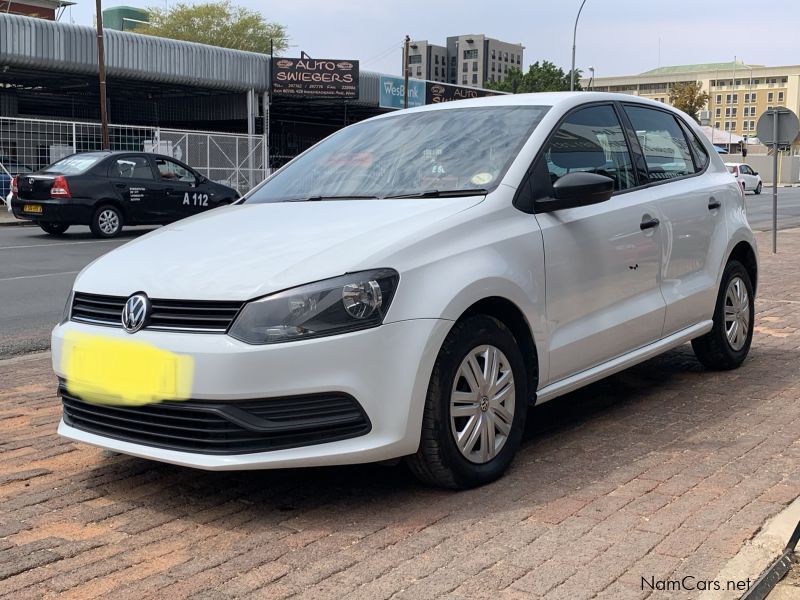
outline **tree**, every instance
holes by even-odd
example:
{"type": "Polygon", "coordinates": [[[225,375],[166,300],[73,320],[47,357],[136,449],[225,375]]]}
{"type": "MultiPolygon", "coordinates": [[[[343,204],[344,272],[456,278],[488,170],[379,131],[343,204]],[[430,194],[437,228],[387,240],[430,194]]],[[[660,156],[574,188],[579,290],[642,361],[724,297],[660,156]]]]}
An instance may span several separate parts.
{"type": "Polygon", "coordinates": [[[671,104],[676,108],[692,116],[699,123],[698,112],[707,105],[709,98],[709,93],[702,91],[702,84],[699,82],[683,82],[674,84],[670,91],[669,99],[671,104]]]}
{"type": "Polygon", "coordinates": [[[268,54],[271,40],[276,54],[288,48],[288,40],[285,26],[267,21],[260,13],[243,7],[233,6],[229,0],[195,4],[177,3],[166,9],[152,7],[148,8],[150,22],[136,27],[136,32],[154,36],[201,43],[221,47],[268,54]]]}
{"type": "MultiPolygon", "coordinates": [[[[528,71],[523,74],[518,68],[511,68],[503,81],[495,82],[488,82],[485,86],[489,89],[514,93],[523,93],[557,91],[565,91],[570,89],[570,75],[554,64],[545,60],[540,65],[538,61],[529,66],[528,71]]],[[[579,82],[580,72],[576,70],[576,76],[575,89],[580,90],[581,86],[579,82]]]]}

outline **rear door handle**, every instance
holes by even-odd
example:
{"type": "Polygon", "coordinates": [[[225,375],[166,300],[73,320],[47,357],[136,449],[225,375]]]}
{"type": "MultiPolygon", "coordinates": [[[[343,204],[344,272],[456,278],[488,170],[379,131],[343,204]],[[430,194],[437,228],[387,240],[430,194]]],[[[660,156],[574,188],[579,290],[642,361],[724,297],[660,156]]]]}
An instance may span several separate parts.
{"type": "Polygon", "coordinates": [[[709,199],[708,208],[710,210],[715,210],[720,208],[721,206],[721,202],[713,198],[709,199]]]}
{"type": "Polygon", "coordinates": [[[640,224],[640,229],[644,231],[645,230],[657,227],[660,223],[659,219],[655,218],[649,218],[651,219],[643,220],[640,224]]]}
{"type": "Polygon", "coordinates": [[[120,189],[124,189],[127,188],[127,184],[121,183],[116,183],[115,186],[116,187],[120,189]]]}

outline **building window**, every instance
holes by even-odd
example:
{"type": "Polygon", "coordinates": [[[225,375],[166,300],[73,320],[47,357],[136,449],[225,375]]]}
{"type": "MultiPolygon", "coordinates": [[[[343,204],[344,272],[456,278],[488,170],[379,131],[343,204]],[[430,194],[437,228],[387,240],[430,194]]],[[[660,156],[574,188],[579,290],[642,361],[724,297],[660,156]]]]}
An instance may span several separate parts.
{"type": "Polygon", "coordinates": [[[767,101],[769,102],[773,102],[774,100],[774,93],[769,91],[767,101]]]}
{"type": "Polygon", "coordinates": [[[721,108],[717,107],[715,110],[715,117],[721,117],[721,108]]]}
{"type": "Polygon", "coordinates": [[[517,61],[516,61],[518,65],[521,64],[521,55],[517,55],[517,61]]]}
{"type": "Polygon", "coordinates": [[[492,59],[495,59],[496,57],[496,49],[492,49],[491,51],[491,55],[492,59]]]}
{"type": "Polygon", "coordinates": [[[463,55],[464,60],[468,59],[474,59],[478,57],[478,49],[470,49],[468,50],[464,50],[463,55]]]}
{"type": "Polygon", "coordinates": [[[717,129],[721,128],[720,127],[720,122],[718,121],[717,120],[714,124],[714,128],[717,129]]]}
{"type": "Polygon", "coordinates": [[[738,103],[738,94],[734,93],[732,97],[732,102],[734,103],[738,103]]]}
{"type": "Polygon", "coordinates": [[[715,103],[717,104],[721,104],[722,100],[722,95],[717,93],[715,103]]]}
{"type": "Polygon", "coordinates": [[[504,52],[504,61],[508,62],[509,58],[508,52],[504,52]]]}
{"type": "Polygon", "coordinates": [[[467,84],[467,79],[468,78],[464,77],[462,79],[462,84],[465,85],[467,84]]]}
{"type": "Polygon", "coordinates": [[[438,65],[436,68],[435,66],[434,73],[436,77],[437,75],[437,78],[439,74],[439,70],[438,65]]]}
{"type": "Polygon", "coordinates": [[[731,94],[727,94],[726,97],[726,103],[731,103],[732,101],[732,96],[731,94]]]}
{"type": "Polygon", "coordinates": [[[729,131],[731,127],[731,122],[729,121],[725,121],[724,127],[725,131],[729,131]]]}
{"type": "Polygon", "coordinates": [[[755,122],[756,121],[752,120],[750,122],[749,120],[750,129],[751,131],[755,131],[755,122]]]}
{"type": "Polygon", "coordinates": [[[437,66],[439,63],[439,55],[434,55],[435,63],[437,66]]]}
{"type": "Polygon", "coordinates": [[[504,73],[508,73],[508,65],[504,65],[504,73]]]}
{"type": "Polygon", "coordinates": [[[422,75],[422,71],[421,67],[417,67],[417,73],[416,71],[417,76],[421,76],[422,75]]]}
{"type": "Polygon", "coordinates": [[[730,117],[731,115],[731,108],[729,107],[728,106],[725,110],[725,115],[726,117],[730,117]]]}
{"type": "Polygon", "coordinates": [[[422,60],[422,55],[416,54],[418,55],[410,55],[409,58],[409,64],[421,64],[422,60]]]}
{"type": "Polygon", "coordinates": [[[737,107],[733,107],[731,110],[731,115],[732,117],[736,117],[737,115],[737,107]]]}
{"type": "Polygon", "coordinates": [[[473,74],[472,77],[472,82],[473,84],[477,84],[477,74],[473,74]]]}
{"type": "Polygon", "coordinates": [[[463,62],[462,68],[462,72],[465,73],[468,71],[468,64],[467,62],[463,62]]]}
{"type": "Polygon", "coordinates": [[[783,102],[784,100],[784,92],[778,92],[778,102],[783,102]]]}
{"type": "Polygon", "coordinates": [[[477,72],[478,70],[478,63],[477,61],[473,61],[472,66],[472,70],[473,72],[477,72]]]}
{"type": "Polygon", "coordinates": [[[744,120],[746,121],[743,121],[743,131],[748,131],[748,121],[744,120]]]}
{"type": "Polygon", "coordinates": [[[490,79],[493,83],[495,80],[495,76],[493,73],[490,77],[490,79]]]}

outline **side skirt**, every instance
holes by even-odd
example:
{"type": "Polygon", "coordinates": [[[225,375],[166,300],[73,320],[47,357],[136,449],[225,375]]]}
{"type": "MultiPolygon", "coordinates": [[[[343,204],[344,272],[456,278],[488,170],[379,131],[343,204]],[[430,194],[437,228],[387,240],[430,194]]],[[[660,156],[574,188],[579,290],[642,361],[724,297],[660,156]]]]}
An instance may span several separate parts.
{"type": "Polygon", "coordinates": [[[535,405],[541,404],[642,362],[709,332],[713,326],[713,320],[707,320],[677,332],[667,337],[591,368],[545,386],[537,392],[535,405]]]}

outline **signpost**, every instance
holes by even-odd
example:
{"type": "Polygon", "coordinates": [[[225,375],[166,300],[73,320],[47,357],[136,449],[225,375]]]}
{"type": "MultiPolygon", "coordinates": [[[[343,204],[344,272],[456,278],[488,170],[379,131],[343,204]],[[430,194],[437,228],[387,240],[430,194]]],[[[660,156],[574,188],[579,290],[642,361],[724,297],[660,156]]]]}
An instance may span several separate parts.
{"type": "Polygon", "coordinates": [[[353,60],[272,57],[272,94],[302,98],[328,98],[357,99],[359,95],[359,62],[353,60]]]}
{"type": "Polygon", "coordinates": [[[757,124],[757,135],[762,144],[772,147],[773,157],[773,253],[777,253],[777,204],[778,156],[780,149],[790,146],[800,133],[800,122],[796,114],[789,109],[782,107],[775,107],[762,114],[757,124]]]}
{"type": "Polygon", "coordinates": [[[425,102],[427,104],[439,103],[457,100],[476,98],[494,95],[498,95],[500,93],[480,88],[467,87],[433,82],[428,81],[426,85],[425,102]]]}

